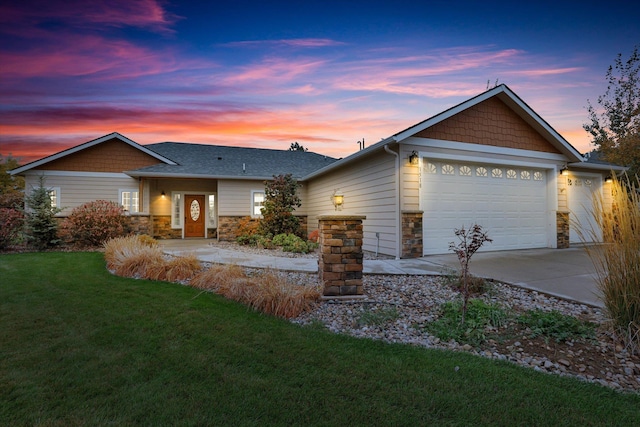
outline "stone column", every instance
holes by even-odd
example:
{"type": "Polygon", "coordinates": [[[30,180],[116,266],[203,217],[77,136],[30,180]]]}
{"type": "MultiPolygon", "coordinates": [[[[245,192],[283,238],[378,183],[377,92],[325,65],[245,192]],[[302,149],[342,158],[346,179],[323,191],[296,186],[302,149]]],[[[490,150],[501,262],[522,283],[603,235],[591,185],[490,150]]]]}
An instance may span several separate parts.
{"type": "Polygon", "coordinates": [[[320,246],[319,277],[324,286],[323,295],[327,297],[360,296],[364,295],[362,278],[363,272],[363,253],[362,249],[363,239],[363,226],[362,221],[367,217],[359,215],[323,215],[318,217],[319,221],[319,242],[320,246]]]}
{"type": "Polygon", "coordinates": [[[557,221],[557,249],[564,249],[570,247],[570,216],[569,212],[565,212],[557,211],[556,217],[557,221]]]}
{"type": "Polygon", "coordinates": [[[422,257],[423,253],[423,211],[412,211],[406,210],[402,212],[402,247],[401,258],[415,258],[422,257]]]}

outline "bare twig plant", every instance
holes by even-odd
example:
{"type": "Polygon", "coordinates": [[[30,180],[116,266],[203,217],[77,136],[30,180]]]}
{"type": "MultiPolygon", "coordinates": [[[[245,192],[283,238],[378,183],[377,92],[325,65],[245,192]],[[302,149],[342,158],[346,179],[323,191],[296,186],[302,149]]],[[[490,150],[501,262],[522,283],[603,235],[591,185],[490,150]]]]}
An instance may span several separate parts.
{"type": "Polygon", "coordinates": [[[468,307],[468,303],[471,293],[470,284],[472,280],[469,270],[469,263],[472,256],[482,247],[485,242],[493,242],[483,230],[481,225],[475,224],[469,229],[462,228],[453,230],[459,241],[457,245],[452,241],[449,245],[449,250],[453,251],[458,257],[461,267],[461,277],[462,285],[459,290],[463,298],[461,324],[465,324],[465,318],[468,307]]]}

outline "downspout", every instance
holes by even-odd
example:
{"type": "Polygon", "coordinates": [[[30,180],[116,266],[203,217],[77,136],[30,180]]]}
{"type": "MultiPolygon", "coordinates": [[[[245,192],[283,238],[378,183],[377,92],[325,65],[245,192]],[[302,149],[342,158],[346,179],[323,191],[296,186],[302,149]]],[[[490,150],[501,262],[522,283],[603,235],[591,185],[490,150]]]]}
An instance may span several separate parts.
{"type": "Polygon", "coordinates": [[[402,228],[400,212],[401,195],[400,174],[400,159],[399,154],[391,150],[388,146],[388,144],[384,144],[384,150],[388,153],[395,156],[396,159],[395,164],[396,188],[396,202],[395,206],[396,212],[396,224],[397,228],[396,235],[396,259],[400,259],[401,238],[402,234],[402,228]]]}

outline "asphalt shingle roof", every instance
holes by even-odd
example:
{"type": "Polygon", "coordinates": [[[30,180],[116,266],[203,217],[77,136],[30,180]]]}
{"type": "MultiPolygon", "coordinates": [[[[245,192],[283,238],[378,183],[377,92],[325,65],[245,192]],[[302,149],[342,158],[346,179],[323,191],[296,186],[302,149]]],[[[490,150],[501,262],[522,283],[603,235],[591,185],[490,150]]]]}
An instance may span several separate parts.
{"type": "Polygon", "coordinates": [[[337,159],[311,152],[236,147],[172,142],[155,143],[143,146],[177,163],[177,165],[159,164],[135,170],[136,173],[184,176],[200,175],[210,177],[255,177],[267,179],[275,175],[291,174],[294,178],[299,179],[336,161],[337,159]]]}

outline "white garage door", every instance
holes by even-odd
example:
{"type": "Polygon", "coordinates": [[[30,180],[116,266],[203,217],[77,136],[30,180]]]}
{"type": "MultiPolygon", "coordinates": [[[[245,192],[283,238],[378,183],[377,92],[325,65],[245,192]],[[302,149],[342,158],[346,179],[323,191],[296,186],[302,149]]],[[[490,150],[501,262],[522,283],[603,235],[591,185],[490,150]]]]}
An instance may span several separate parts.
{"type": "Polygon", "coordinates": [[[502,250],[547,247],[547,205],[546,172],[541,169],[496,165],[461,163],[424,159],[422,169],[421,205],[424,212],[423,233],[424,255],[449,253],[449,242],[458,242],[453,229],[467,228],[475,223],[481,225],[493,242],[487,243],[483,250],[502,250]]]}
{"type": "Polygon", "coordinates": [[[601,241],[601,233],[594,219],[593,212],[593,197],[601,187],[601,178],[596,176],[570,174],[567,180],[568,194],[568,201],[571,221],[570,224],[570,242],[575,243],[601,241]]]}

